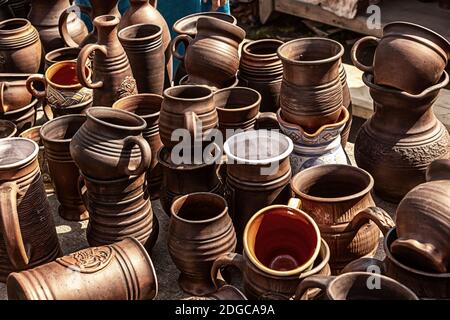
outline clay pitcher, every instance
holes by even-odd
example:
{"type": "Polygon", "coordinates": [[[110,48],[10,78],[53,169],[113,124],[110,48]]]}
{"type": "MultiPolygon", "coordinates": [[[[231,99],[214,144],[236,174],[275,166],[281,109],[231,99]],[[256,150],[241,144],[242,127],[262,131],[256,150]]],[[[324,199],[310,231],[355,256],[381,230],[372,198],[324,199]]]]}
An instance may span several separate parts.
{"type": "Polygon", "coordinates": [[[130,7],[122,17],[119,26],[119,31],[126,27],[138,24],[151,24],[158,25],[162,30],[162,44],[165,55],[165,62],[166,68],[164,80],[165,88],[170,87],[172,80],[173,69],[172,62],[172,55],[170,51],[170,45],[171,39],[169,27],[163,17],[156,8],[157,6],[157,0],[130,0],[130,7]]]}
{"type": "Polygon", "coordinates": [[[52,215],[45,191],[37,157],[40,149],[35,142],[24,138],[9,138],[0,140],[0,214],[1,220],[0,239],[0,281],[5,281],[9,273],[31,268],[44,263],[52,261],[60,255],[60,248],[52,215]]]}
{"type": "MultiPolygon", "coordinates": [[[[64,47],[64,43],[59,34],[58,26],[61,13],[69,7],[71,1],[67,0],[48,0],[44,1],[40,0],[31,0],[31,10],[28,16],[28,20],[35,26],[39,33],[42,44],[46,52],[47,52],[64,47]]],[[[68,31],[73,37],[78,44],[88,33],[87,29],[83,22],[75,14],[71,14],[68,20],[67,27],[68,31]]]]}
{"type": "Polygon", "coordinates": [[[137,93],[136,83],[126,54],[117,37],[118,26],[120,19],[112,15],[104,15],[94,19],[94,25],[98,33],[98,40],[96,44],[87,44],[81,51],[77,61],[77,72],[80,83],[84,86],[93,89],[93,105],[111,107],[114,102],[123,97],[135,94],[137,93]],[[91,54],[94,54],[92,82],[89,79],[85,69],[86,64],[91,54]]]}

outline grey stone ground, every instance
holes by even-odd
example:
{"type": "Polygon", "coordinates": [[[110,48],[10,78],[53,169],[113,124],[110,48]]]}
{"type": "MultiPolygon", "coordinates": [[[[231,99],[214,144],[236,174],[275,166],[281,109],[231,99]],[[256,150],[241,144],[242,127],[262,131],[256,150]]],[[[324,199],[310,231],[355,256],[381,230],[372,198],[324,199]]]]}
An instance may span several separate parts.
{"type": "MultiPolygon", "coordinates": [[[[167,242],[168,218],[161,207],[159,201],[152,202],[154,212],[160,223],[160,230],[158,240],[153,250],[152,259],[156,269],[159,287],[159,291],[157,299],[177,299],[189,297],[178,288],[177,281],[179,273],[172,261],[168,253],[166,244],[167,242]]],[[[51,195],[49,198],[54,215],[57,231],[62,248],[65,254],[73,252],[88,246],[85,235],[85,230],[87,225],[87,221],[79,223],[66,221],[60,218],[57,212],[58,203],[55,196],[51,195]]],[[[396,206],[390,203],[385,202],[375,196],[374,198],[377,205],[386,210],[391,216],[395,212],[396,206]]],[[[346,148],[347,153],[353,164],[355,165],[353,153],[353,143],[349,143],[346,148]]],[[[355,119],[351,134],[350,141],[354,141],[355,132],[362,122],[355,119]]],[[[6,289],[4,284],[0,282],[0,299],[4,300],[7,299],[6,289]]],[[[380,244],[377,252],[376,257],[381,258],[385,255],[382,249],[382,238],[380,238],[380,244]]]]}

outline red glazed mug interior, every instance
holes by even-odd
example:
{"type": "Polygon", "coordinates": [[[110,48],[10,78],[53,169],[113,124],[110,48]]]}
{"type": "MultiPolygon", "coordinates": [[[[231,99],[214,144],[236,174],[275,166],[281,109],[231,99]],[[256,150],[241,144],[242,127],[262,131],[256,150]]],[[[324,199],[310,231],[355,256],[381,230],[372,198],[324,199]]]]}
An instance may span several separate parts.
{"type": "Polygon", "coordinates": [[[255,265],[262,270],[270,274],[280,276],[291,276],[307,270],[311,268],[319,252],[321,238],[319,228],[312,218],[304,212],[298,209],[300,206],[300,200],[294,198],[290,200],[288,205],[275,205],[264,208],[257,212],[249,221],[246,226],[244,233],[244,249],[246,254],[255,265]]]}

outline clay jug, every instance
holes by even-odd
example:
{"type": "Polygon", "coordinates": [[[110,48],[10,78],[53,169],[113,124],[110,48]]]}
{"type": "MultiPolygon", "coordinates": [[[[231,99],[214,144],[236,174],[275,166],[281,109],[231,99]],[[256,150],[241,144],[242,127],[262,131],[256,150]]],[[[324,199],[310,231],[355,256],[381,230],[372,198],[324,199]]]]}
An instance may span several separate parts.
{"type": "Polygon", "coordinates": [[[78,47],[82,48],[85,45],[91,43],[96,43],[98,38],[96,27],[80,42],[76,41],[69,32],[69,14],[74,11],[79,11],[91,17],[92,22],[96,17],[103,15],[114,15],[120,18],[120,13],[117,6],[118,0],[109,1],[99,0],[90,0],[91,7],[87,7],[79,5],[73,5],[66,10],[62,13],[59,19],[59,31],[60,35],[67,47],[78,47]]]}
{"type": "MultiPolygon", "coordinates": [[[[64,43],[59,34],[58,24],[61,13],[69,7],[70,7],[70,0],[48,0],[44,1],[40,0],[31,0],[31,10],[28,16],[28,20],[35,26],[39,33],[41,41],[46,52],[48,52],[63,47],[64,43]]],[[[67,30],[78,44],[88,33],[86,26],[83,23],[75,14],[71,14],[67,24],[67,30]]]]}
{"type": "Polygon", "coordinates": [[[165,76],[165,88],[166,88],[171,86],[173,69],[172,62],[172,56],[170,50],[171,37],[169,28],[165,20],[156,8],[157,6],[157,0],[130,0],[130,7],[122,17],[119,26],[119,31],[128,26],[145,23],[146,24],[154,24],[160,26],[162,30],[162,41],[165,54],[166,69],[165,76]]]}
{"type": "Polygon", "coordinates": [[[118,29],[117,29],[120,19],[113,15],[104,15],[94,19],[94,25],[98,33],[98,41],[94,44],[87,44],[81,51],[77,61],[77,72],[80,83],[84,86],[93,89],[93,105],[111,107],[114,102],[123,97],[135,94],[137,93],[136,83],[126,54],[117,36],[118,29]],[[89,79],[85,69],[86,64],[91,54],[94,54],[92,82],[89,79]]]}

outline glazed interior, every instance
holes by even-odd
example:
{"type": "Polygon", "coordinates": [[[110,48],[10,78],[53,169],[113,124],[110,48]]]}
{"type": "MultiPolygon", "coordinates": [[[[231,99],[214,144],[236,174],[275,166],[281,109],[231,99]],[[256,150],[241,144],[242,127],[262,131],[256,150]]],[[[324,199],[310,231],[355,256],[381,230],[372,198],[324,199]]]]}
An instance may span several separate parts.
{"type": "Polygon", "coordinates": [[[279,49],[279,54],[285,59],[292,60],[298,62],[309,62],[333,59],[337,59],[342,56],[344,48],[338,43],[334,41],[325,39],[313,38],[303,38],[305,39],[294,40],[283,45],[279,49]]]}
{"type": "Polygon", "coordinates": [[[278,206],[266,211],[251,222],[246,233],[249,254],[254,256],[259,262],[269,269],[277,271],[289,271],[304,265],[314,254],[318,240],[316,231],[312,223],[293,209],[288,207],[278,206]]]}
{"type": "Polygon", "coordinates": [[[68,140],[72,139],[75,134],[83,124],[86,120],[86,117],[81,115],[70,115],[67,116],[56,118],[52,120],[43,125],[41,129],[41,134],[45,139],[50,140],[59,141],[64,140],[68,140]]]}
{"type": "Polygon", "coordinates": [[[140,25],[136,25],[128,27],[124,29],[119,32],[119,36],[122,38],[133,40],[131,39],[139,39],[152,37],[158,34],[158,33],[162,33],[162,29],[158,26],[153,24],[138,24],[140,25]]]}
{"type": "Polygon", "coordinates": [[[356,197],[370,191],[373,185],[373,180],[370,175],[359,169],[351,166],[343,165],[326,165],[322,166],[310,168],[300,172],[293,177],[291,185],[295,193],[303,196],[324,199],[331,199],[351,197],[356,197]]]}
{"type": "Polygon", "coordinates": [[[252,107],[260,101],[261,99],[260,95],[255,91],[250,89],[244,88],[230,88],[221,90],[215,93],[214,97],[215,103],[217,108],[231,110],[236,109],[240,109],[248,107],[252,107]]]}
{"type": "MultiPolygon", "coordinates": [[[[54,84],[61,86],[81,86],[78,79],[77,74],[76,66],[77,66],[76,62],[71,62],[68,61],[64,62],[57,63],[51,66],[46,72],[46,77],[54,84]]],[[[89,75],[90,71],[86,66],[85,73],[89,75]]]]}
{"type": "Polygon", "coordinates": [[[227,206],[225,200],[221,197],[217,195],[208,193],[194,193],[182,197],[174,201],[172,208],[172,212],[178,217],[185,220],[198,222],[201,221],[205,221],[213,219],[219,216],[226,210],[227,206]]]}
{"type": "Polygon", "coordinates": [[[0,140],[0,169],[5,169],[9,167],[17,165],[26,163],[31,160],[37,155],[38,149],[37,144],[32,141],[28,139],[22,138],[9,138],[0,140]]]}

